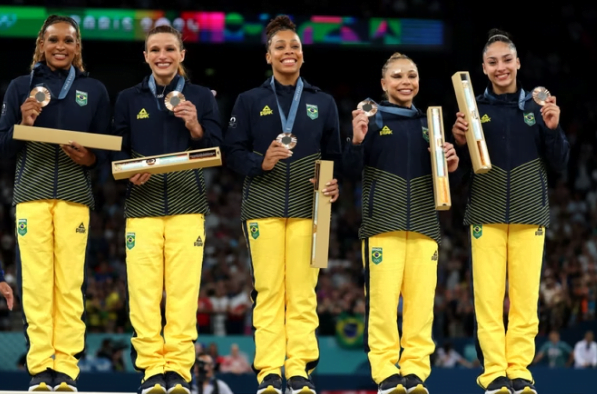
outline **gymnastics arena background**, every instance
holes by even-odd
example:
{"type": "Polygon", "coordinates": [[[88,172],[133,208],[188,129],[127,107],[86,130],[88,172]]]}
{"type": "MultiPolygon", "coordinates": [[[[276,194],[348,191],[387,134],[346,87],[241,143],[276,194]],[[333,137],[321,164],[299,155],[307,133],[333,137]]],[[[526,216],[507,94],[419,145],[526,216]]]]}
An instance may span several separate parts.
{"type": "MultiPolygon", "coordinates": [[[[572,348],[590,331],[597,331],[596,310],[597,286],[597,162],[595,154],[597,131],[597,100],[594,93],[594,71],[597,60],[597,12],[594,4],[575,0],[550,4],[535,1],[519,2],[515,5],[466,1],[381,0],[373,1],[310,0],[285,3],[268,0],[243,1],[229,0],[195,2],[188,0],[62,0],[40,1],[5,0],[0,3],[0,99],[12,79],[28,72],[37,33],[45,17],[53,12],[72,16],[80,22],[83,41],[83,58],[91,75],[106,84],[113,103],[118,92],[139,82],[149,72],[142,58],[144,32],[157,24],[169,23],[183,32],[188,53],[185,62],[193,81],[215,90],[225,125],[237,94],[261,84],[271,73],[264,60],[263,28],[278,13],[289,13],[297,24],[306,62],[301,73],[307,80],[333,95],[338,105],[344,139],[351,134],[350,112],[364,97],[380,98],[379,73],[386,59],[396,50],[407,54],[419,65],[421,90],[415,102],[417,106],[443,105],[446,131],[453,125],[456,102],[450,78],[455,71],[470,71],[477,94],[487,86],[481,70],[481,52],[489,29],[496,26],[512,33],[522,63],[519,79],[527,90],[541,84],[557,96],[562,111],[561,122],[573,147],[567,173],[549,176],[552,225],[547,234],[547,245],[540,299],[540,333],[537,339],[537,351],[547,342],[549,331],[559,332],[561,341],[572,348]]],[[[235,393],[254,393],[257,385],[251,370],[231,370],[228,365],[242,359],[250,364],[254,351],[250,329],[249,274],[246,250],[239,221],[241,181],[228,170],[221,168],[206,172],[212,213],[206,221],[207,235],[202,287],[197,317],[200,334],[197,347],[208,349],[219,366],[218,378],[224,380],[235,393]]],[[[93,182],[97,208],[91,219],[86,310],[88,329],[86,353],[81,361],[80,391],[136,392],[141,376],[133,370],[129,358],[131,329],[125,306],[123,219],[124,183],[114,181],[106,168],[95,172],[93,182]]],[[[360,184],[341,180],[341,199],[334,205],[330,252],[330,267],[321,273],[318,287],[321,361],[312,379],[323,394],[371,394],[376,392],[362,345],[364,305],[360,250],[357,234],[360,217],[360,184]]],[[[471,394],[481,392],[474,382],[480,371],[474,347],[468,245],[462,221],[466,189],[456,186],[452,189],[453,208],[440,214],[442,230],[433,334],[437,347],[428,384],[431,394],[471,394]],[[451,354],[451,363],[441,357],[441,352],[451,354]]],[[[26,349],[19,302],[11,313],[0,299],[0,390],[18,391],[27,388],[29,378],[21,365],[26,349]]],[[[569,365],[550,367],[547,355],[532,368],[540,394],[595,394],[596,368],[580,369],[569,365]]],[[[0,158],[0,256],[10,284],[15,286],[14,247],[14,211],[11,206],[15,162],[0,158]]]]}

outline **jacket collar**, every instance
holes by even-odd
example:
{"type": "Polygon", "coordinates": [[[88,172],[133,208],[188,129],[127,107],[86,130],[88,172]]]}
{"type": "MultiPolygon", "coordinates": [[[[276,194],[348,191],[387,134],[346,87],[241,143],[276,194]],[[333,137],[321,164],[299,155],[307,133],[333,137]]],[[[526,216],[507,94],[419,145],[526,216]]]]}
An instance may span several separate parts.
{"type": "MultiPolygon", "coordinates": [[[[33,69],[33,74],[35,77],[46,78],[56,78],[63,79],[67,77],[69,73],[70,69],[58,69],[53,71],[47,66],[46,62],[40,62],[38,66],[33,69]]],[[[75,69],[75,78],[86,77],[88,76],[88,73],[82,71],[73,65],[75,69]]]]}
{"type": "Polygon", "coordinates": [[[488,84],[485,90],[483,96],[481,96],[479,101],[488,103],[494,105],[517,105],[519,109],[524,110],[526,102],[532,99],[532,92],[526,92],[522,87],[519,81],[517,81],[517,85],[518,89],[515,93],[497,94],[494,92],[491,84],[488,84]]]}
{"type": "MultiPolygon", "coordinates": [[[[145,76],[141,83],[137,84],[138,89],[145,91],[151,91],[149,87],[149,79],[151,75],[152,74],[145,76]]],[[[175,88],[179,78],[183,78],[182,76],[178,75],[174,77],[165,90],[167,92],[171,91],[175,88]]],[[[189,83],[187,79],[185,86],[189,83]]]]}
{"type": "MultiPolygon", "coordinates": [[[[301,77],[303,81],[303,90],[308,90],[312,92],[317,92],[322,90],[319,88],[308,83],[305,79],[306,78],[301,77]]],[[[270,83],[271,85],[271,80],[272,76],[266,80],[264,82],[261,86],[261,88],[265,88],[272,92],[273,92],[270,83]]],[[[275,79],[276,89],[280,87],[282,90],[286,89],[294,91],[294,86],[290,87],[284,86],[286,85],[282,85],[276,80],[275,79]]]]}

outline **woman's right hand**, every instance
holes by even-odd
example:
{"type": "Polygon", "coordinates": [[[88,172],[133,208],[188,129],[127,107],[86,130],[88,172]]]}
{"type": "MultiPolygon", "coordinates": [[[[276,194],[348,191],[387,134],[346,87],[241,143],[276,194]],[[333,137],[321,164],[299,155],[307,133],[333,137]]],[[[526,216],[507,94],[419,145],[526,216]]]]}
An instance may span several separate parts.
{"type": "Polygon", "coordinates": [[[461,112],[458,112],[455,124],[454,124],[452,129],[452,133],[455,139],[457,145],[462,146],[466,144],[466,134],[465,134],[468,130],[468,124],[465,118],[465,114],[461,112]]]}
{"type": "Polygon", "coordinates": [[[146,182],[148,181],[151,176],[151,174],[147,173],[140,173],[134,175],[130,178],[129,179],[131,183],[138,186],[142,185],[146,182]]]}
{"type": "Polygon", "coordinates": [[[40,103],[35,100],[35,98],[29,97],[21,106],[22,120],[20,125],[33,126],[36,119],[42,111],[42,107],[40,103]]]}
{"type": "Polygon", "coordinates": [[[364,111],[359,109],[352,111],[353,120],[352,122],[353,130],[353,134],[352,141],[353,145],[358,145],[362,143],[367,133],[369,120],[367,116],[364,111]]]}
{"type": "Polygon", "coordinates": [[[274,139],[266,152],[262,165],[262,169],[266,171],[273,169],[277,162],[280,160],[288,158],[292,156],[292,151],[284,147],[281,143],[274,139]]]}

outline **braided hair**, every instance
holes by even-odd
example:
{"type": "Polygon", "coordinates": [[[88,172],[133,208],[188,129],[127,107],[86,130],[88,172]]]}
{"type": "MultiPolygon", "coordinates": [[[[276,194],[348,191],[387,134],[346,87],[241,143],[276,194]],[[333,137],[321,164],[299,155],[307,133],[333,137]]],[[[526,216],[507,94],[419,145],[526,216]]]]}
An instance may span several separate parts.
{"type": "Polygon", "coordinates": [[[31,65],[32,71],[36,63],[46,61],[44,53],[41,48],[41,44],[44,40],[44,36],[48,27],[57,23],[68,23],[76,30],[76,41],[79,46],[79,51],[76,53],[72,63],[76,67],[81,71],[85,71],[82,58],[82,48],[81,35],[79,27],[75,20],[67,16],[54,15],[50,15],[44,22],[38,34],[36,41],[36,46],[31,65]]]}

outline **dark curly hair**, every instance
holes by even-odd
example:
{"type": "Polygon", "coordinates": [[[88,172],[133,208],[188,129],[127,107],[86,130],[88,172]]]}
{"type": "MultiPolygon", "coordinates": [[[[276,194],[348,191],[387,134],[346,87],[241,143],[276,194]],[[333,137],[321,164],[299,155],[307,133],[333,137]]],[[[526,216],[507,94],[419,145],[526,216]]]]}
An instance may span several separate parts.
{"type": "Polygon", "coordinates": [[[490,45],[496,42],[501,42],[506,43],[514,52],[518,52],[517,51],[516,47],[511,39],[510,34],[504,31],[493,28],[488,33],[488,39],[484,47],[483,51],[483,55],[485,55],[490,45]]]}
{"type": "Polygon", "coordinates": [[[268,51],[273,37],[277,32],[284,30],[290,30],[296,33],[296,25],[292,21],[287,15],[280,15],[275,18],[271,20],[266,27],[266,31],[265,31],[267,39],[266,42],[266,51],[268,51]]]}

